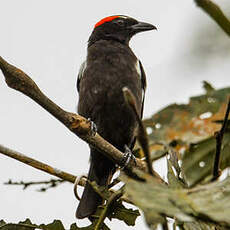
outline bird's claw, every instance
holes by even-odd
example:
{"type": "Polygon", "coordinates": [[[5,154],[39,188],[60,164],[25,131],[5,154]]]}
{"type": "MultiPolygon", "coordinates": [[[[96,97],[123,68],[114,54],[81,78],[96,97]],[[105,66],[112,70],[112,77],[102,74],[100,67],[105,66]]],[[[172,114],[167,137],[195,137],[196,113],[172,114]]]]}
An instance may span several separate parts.
{"type": "Polygon", "coordinates": [[[88,120],[90,123],[91,134],[94,136],[96,135],[97,131],[97,127],[95,123],[90,119],[92,118],[88,118],[88,120]]]}
{"type": "Polygon", "coordinates": [[[122,171],[129,163],[131,159],[132,160],[135,162],[136,165],[136,159],[129,147],[126,145],[125,146],[125,150],[124,155],[122,161],[124,162],[122,163],[123,165],[121,168],[122,171]]]}
{"type": "Polygon", "coordinates": [[[87,175],[83,174],[84,175],[81,175],[77,177],[76,178],[74,184],[74,194],[76,198],[80,201],[81,198],[80,197],[78,194],[78,190],[77,189],[81,179],[84,178],[87,180],[87,175]]]}

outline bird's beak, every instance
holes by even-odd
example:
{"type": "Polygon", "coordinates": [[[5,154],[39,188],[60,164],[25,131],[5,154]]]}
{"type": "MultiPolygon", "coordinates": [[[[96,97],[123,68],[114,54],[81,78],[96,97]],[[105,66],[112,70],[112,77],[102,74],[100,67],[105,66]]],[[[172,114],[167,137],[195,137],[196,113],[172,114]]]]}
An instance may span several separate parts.
{"type": "Polygon", "coordinates": [[[157,30],[157,28],[153,25],[148,23],[142,22],[138,22],[138,23],[133,25],[130,27],[133,33],[135,33],[151,30],[157,30]]]}

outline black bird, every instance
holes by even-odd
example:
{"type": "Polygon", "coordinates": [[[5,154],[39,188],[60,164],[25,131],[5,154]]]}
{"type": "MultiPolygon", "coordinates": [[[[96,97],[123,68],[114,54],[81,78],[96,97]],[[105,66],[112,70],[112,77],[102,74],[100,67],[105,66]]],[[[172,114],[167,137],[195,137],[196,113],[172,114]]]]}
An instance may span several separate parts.
{"type": "MultiPolygon", "coordinates": [[[[92,120],[96,125],[98,133],[105,139],[121,151],[125,152],[132,149],[134,145],[136,137],[137,121],[133,112],[127,105],[123,96],[122,88],[126,87],[130,89],[136,99],[137,107],[140,117],[142,117],[146,84],[146,77],[141,63],[129,47],[129,42],[132,36],[140,32],[156,29],[156,27],[150,24],[138,21],[130,17],[119,15],[115,15],[103,19],[96,24],[88,42],[87,59],[81,66],[77,82],[77,87],[79,94],[78,113],[83,116],[92,120]]],[[[101,186],[107,186],[109,183],[115,171],[115,164],[91,146],[90,148],[91,158],[91,162],[87,180],[94,181],[101,186]]],[[[95,212],[97,208],[102,202],[101,198],[87,182],[76,213],[76,218],[84,218],[89,216],[95,212]]]]}

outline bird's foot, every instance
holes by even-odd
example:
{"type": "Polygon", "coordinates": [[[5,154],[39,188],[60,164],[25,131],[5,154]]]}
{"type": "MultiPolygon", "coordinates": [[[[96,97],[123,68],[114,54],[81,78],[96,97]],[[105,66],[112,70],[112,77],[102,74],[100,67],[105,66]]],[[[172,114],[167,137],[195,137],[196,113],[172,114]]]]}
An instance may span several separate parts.
{"type": "Polygon", "coordinates": [[[121,170],[122,170],[129,164],[130,160],[133,160],[135,163],[136,165],[136,159],[129,147],[126,145],[124,146],[125,150],[124,155],[122,160],[123,162],[123,166],[121,166],[121,170]]]}
{"type": "Polygon", "coordinates": [[[95,136],[97,132],[97,127],[95,123],[90,119],[92,118],[88,118],[88,120],[90,123],[91,132],[92,136],[95,136]]]}

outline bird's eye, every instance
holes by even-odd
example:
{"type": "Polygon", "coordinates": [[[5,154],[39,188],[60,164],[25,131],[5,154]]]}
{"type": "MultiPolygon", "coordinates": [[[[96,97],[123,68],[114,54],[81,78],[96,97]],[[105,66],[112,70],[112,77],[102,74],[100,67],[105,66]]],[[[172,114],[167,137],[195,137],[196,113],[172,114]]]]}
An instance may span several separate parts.
{"type": "Polygon", "coordinates": [[[124,25],[124,21],[122,20],[117,20],[113,22],[116,22],[114,23],[120,26],[123,26],[124,25]]]}

